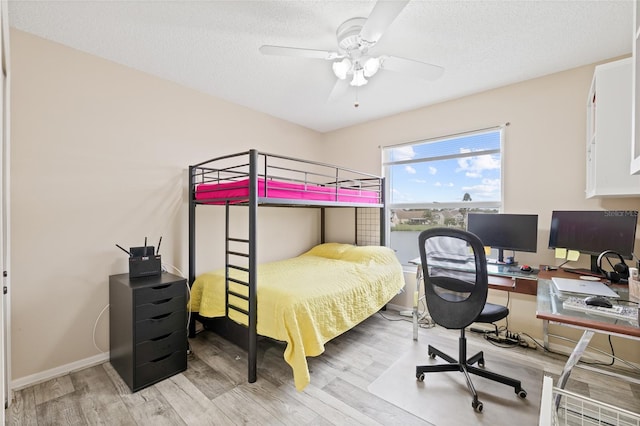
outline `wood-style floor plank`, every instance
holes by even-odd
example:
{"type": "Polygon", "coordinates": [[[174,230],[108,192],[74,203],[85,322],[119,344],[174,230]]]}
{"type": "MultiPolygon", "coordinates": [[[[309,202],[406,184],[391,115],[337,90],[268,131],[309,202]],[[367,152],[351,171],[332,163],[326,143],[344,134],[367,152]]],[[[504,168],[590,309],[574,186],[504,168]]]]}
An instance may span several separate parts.
{"type": "Polygon", "coordinates": [[[214,405],[211,400],[204,395],[197,387],[182,374],[178,374],[155,385],[155,386],[186,424],[200,424],[204,425],[227,424],[231,424],[231,419],[229,419],[225,412],[214,405]]]}
{"type": "Polygon", "coordinates": [[[38,405],[66,394],[73,392],[74,388],[71,379],[69,375],[67,375],[42,383],[36,384],[34,387],[35,403],[38,405]]]}
{"type": "Polygon", "coordinates": [[[37,424],[49,426],[58,425],[83,425],[87,424],[84,418],[80,401],[73,393],[69,393],[55,399],[51,399],[45,402],[36,405],[37,424]]]}
{"type": "Polygon", "coordinates": [[[333,381],[322,389],[337,398],[348,401],[348,404],[365,415],[385,425],[429,425],[429,423],[378,397],[371,394],[366,391],[343,380],[337,376],[333,381]]]}
{"type": "Polygon", "coordinates": [[[143,389],[133,394],[125,383],[113,368],[109,362],[102,365],[114,388],[114,392],[123,402],[137,425],[151,424],[155,426],[162,426],[179,425],[184,423],[180,417],[173,408],[159,391],[156,386],[151,386],[143,389]]]}
{"type": "Polygon", "coordinates": [[[317,388],[315,385],[309,385],[302,393],[287,385],[283,385],[280,390],[295,402],[302,405],[321,416],[328,424],[339,425],[363,425],[380,426],[381,424],[367,416],[341,399],[334,396],[322,389],[317,388]]]}
{"type": "Polygon", "coordinates": [[[129,425],[134,424],[134,420],[123,401],[115,391],[115,387],[103,367],[99,365],[75,372],[70,375],[74,389],[73,396],[78,399],[84,418],[88,424],[97,425],[129,425]]]}
{"type": "Polygon", "coordinates": [[[14,398],[12,403],[5,413],[6,421],[8,425],[37,426],[37,417],[34,391],[34,387],[24,389],[14,392],[14,398]]]}

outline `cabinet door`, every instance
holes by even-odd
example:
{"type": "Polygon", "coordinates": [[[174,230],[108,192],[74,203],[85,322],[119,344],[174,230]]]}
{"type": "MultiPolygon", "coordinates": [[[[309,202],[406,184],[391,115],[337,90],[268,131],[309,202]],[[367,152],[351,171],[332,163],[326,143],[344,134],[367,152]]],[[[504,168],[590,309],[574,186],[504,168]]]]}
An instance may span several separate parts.
{"type": "Polygon", "coordinates": [[[637,197],[640,193],[640,175],[636,176],[630,174],[628,169],[630,162],[629,142],[631,138],[631,129],[632,117],[631,106],[633,97],[631,93],[632,81],[632,57],[595,66],[594,76],[587,100],[587,150],[586,197],[637,197]]]}

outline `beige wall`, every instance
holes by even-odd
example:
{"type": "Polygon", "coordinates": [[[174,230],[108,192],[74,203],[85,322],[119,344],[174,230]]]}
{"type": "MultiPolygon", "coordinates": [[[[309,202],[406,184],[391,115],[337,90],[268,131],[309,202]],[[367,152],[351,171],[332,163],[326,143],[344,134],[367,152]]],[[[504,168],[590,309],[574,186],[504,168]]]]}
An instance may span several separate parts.
{"type": "MultiPolygon", "coordinates": [[[[116,242],[125,247],[142,245],[146,235],[154,246],[161,235],[163,261],[187,273],[187,166],[216,156],[253,148],[305,158],[316,158],[320,149],[320,136],[314,131],[259,113],[19,31],[11,31],[12,87],[11,121],[12,131],[12,250],[11,279],[13,380],[18,379],[101,354],[93,345],[93,326],[102,309],[108,304],[108,275],[127,271],[126,255],[115,247],[116,242]]],[[[268,209],[259,219],[268,221],[274,214],[287,216],[262,229],[259,251],[265,260],[297,254],[318,241],[318,213],[301,209],[268,209]],[[299,231],[284,244],[283,227],[299,231]]],[[[198,210],[198,270],[222,266],[209,259],[222,259],[223,207],[202,207],[198,210]]],[[[96,342],[102,351],[108,350],[108,312],[101,317],[96,328],[96,342]]]]}
{"type": "MultiPolygon", "coordinates": [[[[607,209],[640,210],[640,197],[621,199],[585,199],[586,119],[587,96],[595,64],[496,89],[336,131],[325,135],[325,161],[334,161],[375,173],[381,169],[381,155],[379,147],[443,136],[510,123],[506,128],[503,159],[504,212],[539,214],[538,253],[518,253],[518,261],[534,265],[557,263],[548,245],[550,217],[553,210],[607,209]]],[[[535,296],[512,295],[510,303],[509,329],[515,331],[526,332],[537,337],[542,337],[542,322],[535,318],[535,296]]],[[[614,339],[616,354],[640,362],[640,343],[614,339]]],[[[415,287],[414,272],[405,274],[408,292],[395,298],[392,303],[399,306],[411,306],[415,287]]],[[[506,303],[505,293],[492,291],[489,300],[501,303],[506,303]]],[[[575,266],[589,266],[588,258],[583,256],[575,266]]],[[[554,326],[553,331],[565,332],[554,326]]],[[[640,246],[637,239],[636,252],[640,246]]]]}
{"type": "MultiPolygon", "coordinates": [[[[138,246],[147,235],[154,244],[161,235],[163,261],[187,273],[187,211],[186,166],[220,155],[252,148],[304,158],[324,160],[374,173],[380,173],[380,146],[411,141],[510,122],[506,135],[504,176],[505,211],[540,214],[539,253],[519,255],[521,261],[536,264],[554,261],[546,245],[551,209],[638,209],[638,198],[622,200],[584,200],[584,139],[586,94],[593,69],[592,65],[322,135],[306,129],[18,31],[11,31],[12,74],[12,253],[11,278],[13,380],[24,378],[100,355],[108,346],[108,313],[95,322],[108,301],[108,275],[127,271],[126,258],[114,245],[138,246]],[[93,345],[93,324],[99,349],[93,345]]],[[[259,248],[263,261],[298,254],[317,241],[318,214],[312,210],[266,209],[259,218],[271,225],[261,228],[259,248]],[[282,241],[286,232],[295,227],[295,237],[282,241]]],[[[222,208],[198,208],[198,271],[220,266],[214,259],[221,258],[222,208]]],[[[535,299],[513,298],[511,328],[540,334],[540,324],[535,318],[535,299]]],[[[330,239],[348,241],[352,231],[330,230],[330,239]]],[[[413,288],[412,274],[407,274],[408,287],[413,288]]],[[[638,351],[638,344],[621,352],[638,351]]],[[[394,303],[410,305],[400,297],[394,303]]],[[[498,301],[505,294],[492,295],[498,301]]]]}

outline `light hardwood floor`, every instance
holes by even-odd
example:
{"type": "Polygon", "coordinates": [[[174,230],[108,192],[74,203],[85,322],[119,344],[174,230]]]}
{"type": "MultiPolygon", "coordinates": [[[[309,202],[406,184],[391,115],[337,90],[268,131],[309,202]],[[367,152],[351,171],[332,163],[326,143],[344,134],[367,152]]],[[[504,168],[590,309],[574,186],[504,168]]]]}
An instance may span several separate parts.
{"type": "MultiPolygon", "coordinates": [[[[247,383],[246,352],[207,330],[190,341],[193,353],[189,358],[187,371],[132,394],[108,362],[14,392],[14,402],[6,411],[7,425],[117,425],[290,424],[337,425],[350,424],[399,425],[428,424],[419,418],[369,393],[366,388],[413,345],[411,324],[391,310],[375,315],[327,344],[325,354],[308,360],[312,382],[302,393],[295,390],[290,369],[283,359],[284,345],[267,339],[259,341],[258,381],[253,384],[247,383]]],[[[640,386],[616,380],[581,369],[576,369],[569,380],[568,389],[640,413],[640,386]]],[[[488,369],[492,352],[524,363],[537,365],[549,375],[557,378],[567,357],[544,353],[540,350],[518,348],[500,349],[485,341],[480,335],[468,332],[470,350],[485,349],[488,369]]],[[[454,354],[459,333],[438,327],[419,330],[419,340],[423,343],[435,343],[442,348],[449,347],[454,354]]],[[[468,400],[461,403],[460,409],[472,409],[468,400]]],[[[505,424],[516,424],[512,418],[505,420],[505,424]]]]}

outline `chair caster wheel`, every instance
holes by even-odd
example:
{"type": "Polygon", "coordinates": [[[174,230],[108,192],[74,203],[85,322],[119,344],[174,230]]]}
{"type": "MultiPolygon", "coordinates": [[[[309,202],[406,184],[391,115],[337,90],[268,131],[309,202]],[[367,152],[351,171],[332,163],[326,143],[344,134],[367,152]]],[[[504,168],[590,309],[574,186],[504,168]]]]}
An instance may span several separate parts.
{"type": "Polygon", "coordinates": [[[521,390],[517,392],[517,395],[521,398],[526,398],[527,394],[527,392],[523,389],[521,389],[521,390]]]}
{"type": "Polygon", "coordinates": [[[483,408],[483,403],[479,401],[473,401],[472,404],[473,409],[477,412],[479,413],[482,412],[483,408]]]}
{"type": "Polygon", "coordinates": [[[428,354],[431,359],[435,359],[436,358],[436,354],[434,353],[430,353],[428,354]]]}
{"type": "Polygon", "coordinates": [[[478,361],[478,365],[480,368],[484,368],[485,366],[485,364],[484,359],[482,359],[478,361]]]}
{"type": "Polygon", "coordinates": [[[425,378],[425,374],[423,373],[419,373],[421,374],[417,374],[416,377],[419,382],[423,382],[425,378]]]}

